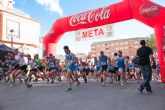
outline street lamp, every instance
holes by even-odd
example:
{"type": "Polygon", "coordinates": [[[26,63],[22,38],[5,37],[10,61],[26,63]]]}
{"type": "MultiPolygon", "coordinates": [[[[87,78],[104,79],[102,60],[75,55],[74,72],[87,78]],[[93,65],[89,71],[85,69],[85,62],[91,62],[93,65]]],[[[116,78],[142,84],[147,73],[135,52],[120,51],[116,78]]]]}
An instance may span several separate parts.
{"type": "Polygon", "coordinates": [[[10,30],[11,40],[11,48],[13,48],[13,41],[14,31],[15,33],[14,29],[12,29],[10,30]]]}

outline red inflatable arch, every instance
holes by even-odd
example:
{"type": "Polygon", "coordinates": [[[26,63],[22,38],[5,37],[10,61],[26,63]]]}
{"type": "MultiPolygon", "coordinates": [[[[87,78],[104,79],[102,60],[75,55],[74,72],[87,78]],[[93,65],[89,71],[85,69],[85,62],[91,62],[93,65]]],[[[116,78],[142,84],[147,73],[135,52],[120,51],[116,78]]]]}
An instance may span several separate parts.
{"type": "Polygon", "coordinates": [[[51,45],[49,44],[56,44],[59,40],[62,34],[69,31],[73,31],[81,29],[94,27],[107,24],[119,22],[131,19],[135,19],[145,24],[150,27],[154,28],[155,32],[157,49],[158,53],[158,57],[161,68],[161,74],[162,82],[165,82],[165,46],[163,49],[163,44],[165,45],[165,38],[164,40],[165,34],[165,7],[159,5],[149,0],[122,0],[124,1],[109,6],[107,7],[101,8],[94,10],[89,11],[71,16],[59,19],[54,23],[48,34],[44,37],[43,42],[45,51],[45,55],[51,53],[51,45]]]}

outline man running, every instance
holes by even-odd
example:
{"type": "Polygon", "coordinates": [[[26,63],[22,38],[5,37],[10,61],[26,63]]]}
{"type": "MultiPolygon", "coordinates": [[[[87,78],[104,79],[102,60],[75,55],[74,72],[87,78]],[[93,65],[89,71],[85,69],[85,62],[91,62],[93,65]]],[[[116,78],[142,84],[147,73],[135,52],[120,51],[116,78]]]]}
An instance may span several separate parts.
{"type": "Polygon", "coordinates": [[[58,77],[59,84],[61,82],[61,78],[59,72],[58,74],[59,70],[56,59],[54,58],[52,54],[50,54],[49,57],[48,61],[49,67],[49,74],[48,72],[49,79],[50,77],[52,81],[50,82],[53,83],[54,83],[54,79],[57,75],[58,77]]]}
{"type": "Polygon", "coordinates": [[[122,51],[118,51],[118,55],[117,62],[118,68],[119,70],[118,71],[120,76],[120,80],[121,86],[124,85],[125,79],[125,60],[123,56],[122,58],[122,51]]]}
{"type": "MultiPolygon", "coordinates": [[[[13,81],[11,86],[14,86],[15,85],[15,81],[17,77],[21,74],[22,76],[27,77],[26,74],[27,76],[27,64],[24,58],[25,57],[27,57],[27,55],[25,55],[22,53],[20,54],[16,54],[18,55],[14,57],[17,59],[17,60],[19,64],[19,68],[17,72],[16,70],[16,72],[12,74],[12,77],[13,81]]],[[[25,81],[26,86],[30,87],[33,85],[30,85],[26,82],[26,78],[25,81]]],[[[18,50],[17,51],[18,53],[18,50]]]]}
{"type": "Polygon", "coordinates": [[[63,47],[65,54],[66,52],[66,57],[65,55],[67,65],[68,65],[67,77],[68,85],[68,89],[65,91],[68,92],[72,90],[72,85],[71,87],[72,84],[72,80],[71,82],[72,76],[72,72],[74,77],[74,78],[77,82],[77,87],[80,83],[78,79],[77,69],[78,69],[77,64],[76,60],[77,62],[76,56],[72,53],[70,51],[68,46],[64,46],[64,49],[63,47]]]}
{"type": "Polygon", "coordinates": [[[100,53],[99,59],[99,63],[101,66],[102,75],[101,79],[101,83],[104,87],[105,85],[105,83],[106,77],[108,73],[107,74],[108,64],[108,58],[105,54],[104,56],[104,52],[102,50],[100,53]]]}

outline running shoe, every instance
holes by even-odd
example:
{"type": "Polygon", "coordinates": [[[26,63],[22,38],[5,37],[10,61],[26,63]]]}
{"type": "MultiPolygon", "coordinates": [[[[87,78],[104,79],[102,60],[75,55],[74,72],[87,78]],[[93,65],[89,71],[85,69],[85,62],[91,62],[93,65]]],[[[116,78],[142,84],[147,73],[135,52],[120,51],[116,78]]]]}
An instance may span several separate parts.
{"type": "Polygon", "coordinates": [[[38,79],[34,79],[36,80],[33,80],[33,82],[38,82],[38,79]]]}
{"type": "Polygon", "coordinates": [[[27,88],[31,88],[32,86],[32,84],[27,84],[27,86],[26,84],[27,88]]]}
{"type": "Polygon", "coordinates": [[[68,88],[65,92],[69,92],[72,91],[72,88],[68,88]]]}
{"type": "Polygon", "coordinates": [[[152,94],[154,92],[150,91],[147,91],[148,94],[152,94]]]}
{"type": "Polygon", "coordinates": [[[78,82],[76,86],[77,87],[82,83],[78,82]]]}
{"type": "Polygon", "coordinates": [[[11,87],[15,87],[15,84],[11,83],[10,85],[11,87]]]}
{"type": "Polygon", "coordinates": [[[140,87],[138,89],[141,94],[143,93],[143,92],[140,87]]]}

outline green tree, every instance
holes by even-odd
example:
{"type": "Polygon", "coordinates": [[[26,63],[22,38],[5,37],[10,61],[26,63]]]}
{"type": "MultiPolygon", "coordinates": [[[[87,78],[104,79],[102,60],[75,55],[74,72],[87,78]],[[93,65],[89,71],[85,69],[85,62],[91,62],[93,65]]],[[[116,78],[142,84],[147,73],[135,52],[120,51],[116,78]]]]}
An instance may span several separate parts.
{"type": "Polygon", "coordinates": [[[155,39],[155,35],[154,34],[150,34],[150,36],[148,36],[146,42],[147,46],[148,46],[153,49],[154,53],[155,52],[157,51],[155,39]]]}

